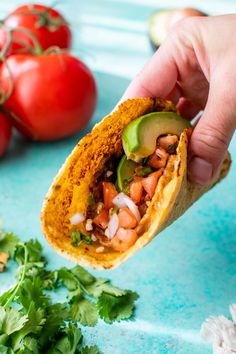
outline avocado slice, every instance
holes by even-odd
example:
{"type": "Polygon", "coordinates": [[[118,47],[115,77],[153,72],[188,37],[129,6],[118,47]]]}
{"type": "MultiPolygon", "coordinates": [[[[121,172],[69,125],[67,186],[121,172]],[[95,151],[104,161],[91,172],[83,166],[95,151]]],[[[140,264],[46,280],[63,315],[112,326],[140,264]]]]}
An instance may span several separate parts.
{"type": "Polygon", "coordinates": [[[168,32],[168,23],[170,20],[170,16],[173,11],[174,10],[159,10],[161,11],[157,11],[150,16],[148,22],[148,33],[151,44],[154,50],[158,49],[158,48],[163,42],[167,36],[168,32]]]}
{"type": "Polygon", "coordinates": [[[124,155],[121,159],[118,166],[117,171],[117,184],[118,188],[120,191],[124,191],[130,178],[133,176],[135,168],[139,165],[135,162],[127,159],[126,155],[124,155]]]}
{"type": "Polygon", "coordinates": [[[159,136],[169,134],[174,134],[179,136],[185,128],[192,127],[189,121],[183,118],[176,113],[172,112],[154,112],[149,114],[142,116],[132,121],[123,129],[122,136],[122,142],[125,153],[128,159],[138,162],[142,159],[150,155],[155,151],[156,145],[156,141],[159,136]]]}

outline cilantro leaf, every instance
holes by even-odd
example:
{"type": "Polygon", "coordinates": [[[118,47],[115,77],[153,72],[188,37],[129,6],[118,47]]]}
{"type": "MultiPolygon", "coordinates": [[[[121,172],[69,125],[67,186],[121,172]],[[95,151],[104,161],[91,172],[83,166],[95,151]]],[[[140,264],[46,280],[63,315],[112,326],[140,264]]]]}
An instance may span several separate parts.
{"type": "Polygon", "coordinates": [[[10,335],[15,332],[21,330],[28,321],[28,317],[22,314],[18,311],[16,309],[10,308],[4,309],[1,305],[0,310],[0,334],[5,334],[10,335]]]}
{"type": "Polygon", "coordinates": [[[64,320],[69,320],[69,310],[67,306],[67,304],[55,303],[56,304],[49,305],[46,309],[46,321],[44,325],[43,330],[40,336],[39,341],[41,347],[45,347],[52,340],[62,324],[64,324],[64,320]]]}
{"type": "Polygon", "coordinates": [[[0,251],[6,253],[11,257],[13,257],[16,247],[19,242],[19,239],[12,233],[5,233],[4,231],[0,230],[0,251]]]}
{"type": "Polygon", "coordinates": [[[7,343],[9,336],[6,334],[1,334],[0,337],[0,345],[5,345],[7,343]]]}
{"type": "Polygon", "coordinates": [[[64,267],[58,270],[58,278],[59,282],[61,282],[66,286],[68,290],[73,291],[71,290],[76,290],[79,285],[78,279],[75,276],[70,270],[64,267]]]}
{"type": "Polygon", "coordinates": [[[0,306],[6,305],[5,304],[10,297],[12,293],[15,288],[15,286],[14,286],[8,290],[1,295],[0,298],[0,306]]]}
{"type": "Polygon", "coordinates": [[[114,286],[110,284],[108,279],[102,278],[98,278],[94,283],[86,287],[88,294],[96,298],[98,298],[103,292],[107,293],[111,295],[117,296],[121,296],[126,294],[126,290],[123,290],[114,286]]]}
{"type": "Polygon", "coordinates": [[[14,354],[14,352],[9,348],[3,345],[0,345],[0,353],[3,354],[14,354]]]}
{"type": "Polygon", "coordinates": [[[75,353],[90,354],[98,354],[100,350],[95,346],[82,348],[78,347],[82,340],[81,331],[73,321],[77,321],[86,326],[94,326],[97,322],[99,316],[109,323],[131,317],[134,311],[135,301],[138,297],[136,293],[120,289],[112,285],[108,279],[96,278],[86,270],[78,265],[71,269],[63,268],[53,271],[46,270],[47,261],[42,254],[42,247],[38,241],[32,240],[20,244],[13,234],[5,234],[0,232],[0,246],[5,242],[5,247],[18,264],[17,283],[0,296],[0,353],[13,354],[38,354],[42,352],[49,354],[71,354],[75,353]],[[64,285],[67,289],[67,298],[70,304],[52,303],[50,293],[45,294],[45,289],[53,290],[64,285]],[[12,303],[17,303],[17,307],[12,307],[12,303]]]}
{"type": "Polygon", "coordinates": [[[82,242],[83,242],[81,238],[81,233],[77,231],[73,231],[71,234],[71,238],[72,240],[71,242],[72,246],[77,247],[79,247],[82,242]]]}
{"type": "Polygon", "coordinates": [[[98,313],[97,309],[96,304],[92,302],[88,299],[83,297],[84,298],[82,298],[71,305],[70,313],[72,321],[79,321],[82,325],[87,326],[95,326],[97,322],[98,318],[98,313]]]}
{"type": "Polygon", "coordinates": [[[25,279],[18,291],[18,297],[17,302],[19,302],[24,307],[26,311],[28,310],[32,302],[34,302],[36,308],[40,307],[43,308],[48,305],[49,301],[49,297],[44,294],[43,291],[42,282],[40,278],[39,277],[35,277],[32,279],[25,279]]]}
{"type": "Polygon", "coordinates": [[[45,322],[45,310],[40,308],[36,309],[35,305],[32,301],[27,315],[28,316],[28,320],[21,329],[12,336],[13,351],[17,351],[19,348],[20,350],[21,342],[29,333],[38,334],[42,331],[42,327],[45,322]]]}
{"type": "Polygon", "coordinates": [[[78,345],[82,339],[82,334],[80,328],[78,328],[76,324],[72,323],[71,323],[61,331],[60,336],[60,337],[52,348],[48,351],[47,350],[47,354],[72,354],[76,353],[78,345]]]}
{"type": "Polygon", "coordinates": [[[97,346],[95,345],[89,347],[87,346],[83,348],[82,349],[82,354],[99,354],[100,352],[97,346]]]}
{"type": "Polygon", "coordinates": [[[70,291],[69,292],[67,296],[68,299],[70,303],[77,301],[82,297],[83,293],[82,289],[79,286],[76,290],[70,291]]]}
{"type": "Polygon", "coordinates": [[[71,269],[70,268],[71,273],[79,280],[81,284],[85,285],[89,285],[96,281],[96,278],[83,268],[80,266],[78,265],[71,269]]]}
{"type": "Polygon", "coordinates": [[[24,339],[21,343],[21,348],[18,352],[17,350],[17,354],[39,354],[38,341],[34,338],[28,336],[24,338],[24,339]]]}
{"type": "Polygon", "coordinates": [[[138,297],[137,293],[131,291],[127,291],[126,294],[119,297],[116,297],[112,295],[104,293],[102,293],[98,300],[97,305],[100,317],[106,322],[108,323],[112,323],[114,321],[118,321],[130,318],[132,316],[135,305],[135,301],[138,297]]]}
{"type": "Polygon", "coordinates": [[[25,253],[24,249],[27,248],[28,258],[28,263],[34,263],[41,262],[45,263],[45,260],[43,256],[42,258],[42,247],[40,243],[36,240],[31,240],[29,241],[24,243],[24,245],[18,245],[15,255],[15,259],[17,262],[17,263],[21,265],[25,263],[24,262],[25,253]]]}

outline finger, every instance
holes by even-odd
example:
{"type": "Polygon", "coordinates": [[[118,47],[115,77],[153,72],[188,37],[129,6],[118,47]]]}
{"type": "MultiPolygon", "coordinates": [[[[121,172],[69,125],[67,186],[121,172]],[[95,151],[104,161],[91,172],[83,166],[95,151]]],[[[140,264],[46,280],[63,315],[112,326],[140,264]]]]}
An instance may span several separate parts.
{"type": "Polygon", "coordinates": [[[195,104],[191,101],[183,97],[181,97],[177,105],[177,108],[179,112],[182,117],[187,119],[192,120],[202,109],[200,106],[195,104]]]}
{"type": "Polygon", "coordinates": [[[176,105],[177,105],[182,95],[182,93],[181,89],[178,85],[177,83],[172,90],[167,96],[168,97],[164,97],[168,100],[170,100],[176,105]]]}
{"type": "Polygon", "coordinates": [[[225,156],[228,146],[235,129],[236,115],[236,97],[232,97],[232,86],[224,87],[224,92],[221,88],[218,81],[217,84],[212,85],[207,103],[206,108],[201,118],[197,123],[192,135],[189,148],[191,159],[188,170],[189,179],[197,184],[204,185],[208,183],[215,176],[220,165],[225,156]]]}
{"type": "Polygon", "coordinates": [[[174,50],[174,45],[171,41],[166,41],[156,52],[143,69],[131,83],[125,92],[121,100],[123,101],[129,98],[144,97],[155,97],[166,98],[171,92],[174,88],[177,82],[178,72],[175,61],[170,53],[169,47],[171,46],[172,50],[174,50]]]}

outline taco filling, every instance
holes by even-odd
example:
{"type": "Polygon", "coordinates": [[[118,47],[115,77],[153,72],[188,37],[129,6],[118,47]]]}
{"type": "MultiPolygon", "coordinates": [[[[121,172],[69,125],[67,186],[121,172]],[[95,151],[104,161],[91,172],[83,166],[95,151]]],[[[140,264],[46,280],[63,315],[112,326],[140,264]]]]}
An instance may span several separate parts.
{"type": "Polygon", "coordinates": [[[84,242],[89,244],[93,243],[96,247],[96,253],[102,253],[111,250],[117,252],[123,252],[129,249],[137,240],[142,233],[139,226],[142,219],[145,215],[157,188],[158,182],[164,172],[170,158],[175,158],[180,136],[183,130],[190,127],[190,123],[173,112],[153,112],[137,118],[129,123],[123,130],[122,135],[123,155],[119,159],[114,156],[110,157],[104,165],[98,176],[95,176],[93,183],[89,187],[90,192],[87,201],[87,208],[85,213],[76,213],[70,217],[70,221],[72,228],[72,245],[77,246],[84,242]]]}

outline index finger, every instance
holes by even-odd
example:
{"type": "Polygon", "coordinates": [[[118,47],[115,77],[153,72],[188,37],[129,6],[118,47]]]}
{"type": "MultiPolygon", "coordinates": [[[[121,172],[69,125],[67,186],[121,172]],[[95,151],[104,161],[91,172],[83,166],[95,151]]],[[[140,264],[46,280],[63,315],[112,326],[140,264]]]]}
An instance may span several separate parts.
{"type": "Polygon", "coordinates": [[[165,43],[160,47],[152,57],[146,64],[142,70],[131,83],[126,90],[120,101],[123,101],[129,98],[146,97],[152,97],[167,98],[172,92],[176,91],[176,86],[178,75],[178,71],[176,63],[173,57],[169,54],[168,45],[165,43]]]}

